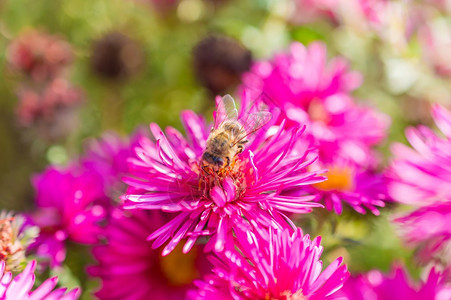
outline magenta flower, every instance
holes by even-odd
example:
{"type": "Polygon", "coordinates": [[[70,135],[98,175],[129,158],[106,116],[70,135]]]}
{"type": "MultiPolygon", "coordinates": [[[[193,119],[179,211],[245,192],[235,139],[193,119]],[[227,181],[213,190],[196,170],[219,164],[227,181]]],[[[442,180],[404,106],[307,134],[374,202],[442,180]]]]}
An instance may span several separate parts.
{"type": "Polygon", "coordinates": [[[393,148],[395,158],[390,167],[390,179],[389,192],[394,200],[417,207],[414,211],[395,220],[400,226],[402,235],[409,243],[422,247],[419,257],[421,261],[426,262],[430,260],[435,260],[449,266],[449,262],[445,258],[449,257],[450,233],[448,224],[451,211],[451,167],[450,163],[451,155],[451,113],[441,106],[435,105],[432,111],[436,125],[441,130],[445,137],[440,137],[424,125],[417,128],[411,128],[406,131],[406,137],[414,149],[401,144],[395,144],[393,148]]]}
{"type": "Polygon", "coordinates": [[[204,281],[194,281],[199,289],[190,293],[191,299],[330,299],[334,298],[335,294],[343,285],[349,274],[345,265],[341,265],[342,259],[338,258],[322,271],[323,266],[320,257],[323,249],[320,243],[321,237],[316,238],[311,242],[309,235],[304,235],[299,227],[293,234],[289,230],[277,231],[270,229],[269,234],[257,235],[250,232],[236,230],[237,249],[231,248],[219,254],[222,260],[213,259],[213,274],[206,277],[204,281]]]}
{"type": "Polygon", "coordinates": [[[306,126],[309,133],[313,135],[320,149],[320,161],[326,161],[335,156],[343,157],[354,161],[360,165],[365,165],[375,161],[369,147],[377,144],[385,138],[390,121],[388,116],[377,112],[370,108],[357,105],[349,94],[361,84],[361,77],[358,73],[349,71],[345,60],[337,57],[327,64],[327,51],[324,45],[317,42],[306,47],[299,43],[293,43],[288,53],[277,54],[271,61],[263,61],[255,63],[250,72],[243,76],[243,89],[245,93],[256,94],[263,93],[269,97],[272,105],[281,109],[282,113],[280,117],[288,119],[288,125],[302,124],[306,126]]]}
{"type": "Polygon", "coordinates": [[[277,54],[271,61],[264,61],[256,63],[250,72],[244,76],[243,94],[254,94],[262,93],[269,98],[268,103],[271,108],[281,111],[281,118],[288,118],[287,126],[298,126],[305,123],[309,135],[313,138],[319,153],[319,166],[329,169],[328,180],[315,186],[312,193],[319,193],[327,208],[341,214],[343,200],[360,213],[364,213],[366,208],[378,215],[377,206],[383,206],[386,199],[383,176],[375,171],[380,159],[372,148],[385,138],[390,121],[388,117],[369,108],[357,105],[349,93],[360,85],[361,79],[359,74],[349,71],[346,62],[339,57],[327,64],[327,55],[325,45],[318,43],[313,43],[307,48],[298,43],[293,43],[288,53],[277,54]]]}
{"type": "Polygon", "coordinates": [[[130,157],[135,156],[133,150],[138,144],[138,140],[145,135],[142,130],[139,130],[128,139],[124,138],[113,132],[106,133],[99,139],[94,139],[90,141],[86,148],[87,149],[85,154],[81,159],[81,163],[85,169],[91,173],[99,176],[99,180],[103,181],[103,184],[105,188],[105,192],[114,202],[122,194],[126,191],[126,186],[121,179],[128,171],[128,165],[127,161],[130,157]]]}
{"type": "MultiPolygon", "coordinates": [[[[244,152],[235,156],[229,165],[218,170],[205,171],[200,164],[206,145],[209,130],[202,119],[191,112],[183,112],[182,117],[188,136],[186,140],[176,129],[168,128],[165,135],[155,123],[150,125],[151,131],[155,138],[156,142],[143,138],[136,150],[138,158],[131,159],[131,176],[124,180],[131,186],[128,192],[124,197],[126,209],[160,209],[171,212],[180,212],[175,218],[150,235],[149,239],[155,239],[152,247],[157,248],[169,241],[162,254],[167,255],[184,238],[188,238],[183,249],[185,253],[189,251],[199,236],[213,236],[208,246],[221,251],[226,243],[230,242],[231,230],[237,227],[249,227],[272,226],[281,229],[293,225],[282,212],[306,213],[320,204],[312,202],[317,196],[301,195],[294,197],[282,195],[285,189],[296,189],[324,180],[317,172],[309,172],[305,169],[315,160],[305,158],[309,152],[309,145],[302,136],[302,130],[294,129],[290,131],[285,130],[284,122],[271,133],[264,129],[258,130],[246,145],[244,152]]],[[[220,120],[222,116],[216,115],[216,121],[220,120]]]]}
{"type": "Polygon", "coordinates": [[[58,280],[58,277],[49,278],[33,291],[31,290],[35,282],[35,276],[34,272],[36,267],[36,261],[33,261],[27,265],[23,272],[14,277],[11,272],[5,271],[5,261],[0,261],[0,278],[1,282],[0,287],[0,299],[5,300],[33,300],[50,299],[71,300],[78,299],[80,293],[79,289],[74,289],[67,293],[66,292],[66,288],[59,288],[54,290],[58,280]]]}
{"type": "Polygon", "coordinates": [[[50,267],[59,266],[65,258],[65,241],[69,239],[78,243],[89,244],[96,243],[101,230],[97,223],[103,219],[105,212],[103,205],[108,202],[103,192],[102,182],[99,182],[97,177],[87,172],[71,167],[64,169],[59,169],[55,167],[49,167],[42,173],[33,178],[33,182],[36,192],[36,203],[38,210],[31,215],[32,222],[39,227],[41,232],[34,243],[30,247],[37,255],[50,259],[50,267]]]}
{"type": "Polygon", "coordinates": [[[320,195],[321,201],[324,201],[325,207],[329,210],[334,210],[337,214],[341,214],[343,209],[342,203],[345,202],[356,211],[361,214],[365,214],[367,209],[376,215],[380,215],[377,207],[384,207],[388,198],[386,189],[387,181],[384,175],[378,174],[373,171],[364,169],[351,162],[337,161],[333,164],[323,166],[329,171],[325,174],[328,178],[326,181],[313,185],[312,192],[320,195]]]}
{"type": "Polygon", "coordinates": [[[451,229],[448,224],[451,217],[451,202],[446,203],[439,203],[420,208],[408,214],[394,220],[400,227],[402,237],[411,244],[416,246],[420,246],[421,250],[417,256],[421,261],[426,262],[434,260],[446,266],[451,267],[451,263],[448,258],[451,247],[451,229]]]}
{"type": "Polygon", "coordinates": [[[438,201],[447,202],[451,200],[451,132],[451,113],[441,106],[435,105],[432,112],[437,127],[441,130],[445,137],[440,137],[427,127],[423,126],[416,128],[411,128],[406,131],[406,136],[413,149],[407,146],[397,143],[392,148],[395,158],[391,164],[390,175],[391,181],[389,187],[389,193],[396,201],[407,204],[418,206],[422,206],[433,204],[438,201]]]}
{"type": "Polygon", "coordinates": [[[403,268],[398,266],[393,269],[390,275],[387,276],[377,270],[370,271],[366,274],[349,278],[344,285],[343,289],[338,293],[341,299],[358,300],[377,300],[382,299],[386,300],[407,299],[417,300],[428,299],[434,299],[438,300],[445,299],[451,299],[451,287],[445,283],[444,275],[432,268],[427,278],[418,285],[411,282],[403,268]]]}
{"type": "Polygon", "coordinates": [[[25,265],[26,259],[25,254],[30,244],[33,242],[38,230],[34,227],[30,226],[26,221],[26,217],[18,214],[16,215],[10,212],[2,211],[0,213],[0,260],[5,262],[4,270],[13,272],[15,274],[19,273],[25,265]]]}
{"type": "Polygon", "coordinates": [[[116,209],[112,212],[109,225],[105,229],[107,244],[94,247],[93,252],[98,264],[88,269],[89,275],[101,278],[101,288],[94,294],[101,299],[149,299],[149,294],[154,299],[183,299],[188,288],[192,288],[192,281],[200,275],[202,271],[207,265],[207,261],[203,258],[202,249],[196,246],[189,254],[182,254],[181,247],[176,248],[170,255],[164,257],[160,255],[160,250],[152,249],[151,244],[146,239],[149,233],[157,229],[170,219],[168,214],[157,211],[125,211],[116,209]]]}

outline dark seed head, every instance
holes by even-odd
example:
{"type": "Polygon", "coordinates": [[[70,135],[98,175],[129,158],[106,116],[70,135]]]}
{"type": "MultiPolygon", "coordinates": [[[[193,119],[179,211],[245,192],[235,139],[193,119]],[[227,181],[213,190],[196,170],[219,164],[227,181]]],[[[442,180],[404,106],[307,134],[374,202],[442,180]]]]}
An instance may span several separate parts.
{"type": "Polygon", "coordinates": [[[142,67],[144,60],[143,52],[137,43],[124,34],[117,32],[110,32],[94,43],[91,58],[91,67],[93,72],[100,77],[109,80],[123,80],[128,78],[133,75],[142,67]]]}
{"type": "Polygon", "coordinates": [[[200,83],[206,87],[213,95],[221,94],[237,85],[241,79],[241,74],[250,68],[252,60],[251,52],[234,39],[226,36],[214,35],[210,35],[203,39],[194,47],[193,52],[194,67],[196,76],[200,83]]]}

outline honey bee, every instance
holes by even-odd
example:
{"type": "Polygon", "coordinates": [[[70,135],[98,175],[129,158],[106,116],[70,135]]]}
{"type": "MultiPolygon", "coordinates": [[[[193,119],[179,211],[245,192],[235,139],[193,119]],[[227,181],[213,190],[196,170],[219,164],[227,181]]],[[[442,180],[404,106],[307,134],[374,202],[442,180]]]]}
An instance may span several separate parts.
{"type": "Polygon", "coordinates": [[[271,113],[267,111],[259,111],[248,114],[245,119],[238,120],[238,111],[236,107],[234,99],[229,95],[225,95],[217,104],[217,109],[215,113],[215,124],[206,142],[206,148],[201,158],[203,170],[210,165],[215,171],[229,166],[237,154],[241,153],[244,149],[244,145],[248,142],[247,137],[265,125],[271,118],[271,113]]]}

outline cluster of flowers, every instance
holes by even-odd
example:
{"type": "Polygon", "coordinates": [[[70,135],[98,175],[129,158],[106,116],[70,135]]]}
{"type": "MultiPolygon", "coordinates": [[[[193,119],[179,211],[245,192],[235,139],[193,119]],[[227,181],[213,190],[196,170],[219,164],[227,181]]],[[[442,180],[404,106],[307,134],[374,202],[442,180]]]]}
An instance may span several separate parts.
{"type": "Polygon", "coordinates": [[[311,186],[312,193],[320,196],[328,210],[333,210],[340,215],[343,200],[359,213],[365,213],[365,208],[378,215],[377,207],[382,207],[387,199],[383,175],[377,172],[380,160],[373,148],[385,138],[390,122],[389,117],[368,107],[360,105],[349,93],[361,85],[361,75],[348,69],[347,62],[341,58],[337,58],[327,63],[327,54],[325,46],[319,43],[312,43],[308,48],[299,43],[292,43],[288,53],[280,53],[271,61],[256,62],[251,71],[244,75],[243,93],[252,93],[252,89],[263,91],[276,108],[280,108],[282,112],[278,121],[285,119],[288,127],[306,126],[308,135],[312,138],[318,153],[318,168],[328,168],[328,181],[311,186]]]}
{"type": "Polygon", "coordinates": [[[71,108],[80,104],[83,98],[80,89],[73,87],[67,79],[66,72],[73,58],[73,54],[69,44],[58,37],[39,31],[27,31],[15,39],[9,46],[7,53],[8,64],[11,71],[23,74],[25,78],[18,90],[19,103],[17,109],[18,118],[21,124],[25,126],[33,125],[40,128],[46,136],[52,138],[64,135],[62,128],[67,128],[63,125],[69,118],[71,108]]]}
{"type": "MultiPolygon", "coordinates": [[[[185,296],[192,299],[328,299],[340,297],[347,299],[398,299],[400,295],[414,299],[450,299],[451,291],[445,271],[432,270],[419,288],[412,284],[401,267],[396,267],[389,277],[377,271],[351,278],[342,258],[334,259],[323,271],[321,237],[311,238],[292,221],[293,214],[307,214],[322,207],[339,214],[348,207],[362,214],[368,210],[377,216],[391,194],[397,201],[416,205],[430,199],[428,206],[398,220],[407,226],[412,241],[428,241],[428,255],[447,248],[443,236],[449,235],[441,225],[446,217],[445,209],[448,192],[447,171],[447,142],[425,128],[409,133],[408,137],[419,153],[397,146],[399,155],[387,176],[380,172],[380,160],[374,148],[384,139],[389,123],[388,117],[360,104],[350,93],[361,84],[361,76],[349,70],[345,61],[337,58],[327,63],[326,47],[318,42],[307,47],[294,42],[287,53],[277,54],[272,60],[257,62],[243,78],[240,111],[236,109],[230,97],[218,97],[213,125],[208,125],[203,118],[190,111],[183,111],[181,118],[187,136],[170,127],[163,132],[157,124],[150,124],[151,135],[139,131],[126,141],[111,133],[90,144],[84,155],[64,168],[50,167],[32,180],[36,190],[36,211],[28,215],[26,224],[19,230],[1,227],[3,261],[2,269],[12,269],[6,258],[14,253],[16,236],[32,227],[39,227],[40,233],[29,246],[22,245],[30,257],[34,254],[42,267],[59,268],[65,260],[68,240],[90,245],[96,263],[88,268],[89,275],[102,279],[96,296],[102,299],[147,299],[151,294],[154,299],[179,299],[185,296]],[[431,216],[440,216],[443,221],[426,234],[422,224],[430,222],[431,216]],[[425,180],[419,182],[409,176],[412,169],[425,180]],[[230,146],[220,141],[233,142],[232,137],[240,137],[230,146]],[[418,236],[418,227],[423,229],[418,236]]],[[[31,262],[25,270],[11,281],[11,273],[4,273],[6,296],[19,292],[32,299],[45,294],[57,299],[65,290],[52,290],[56,283],[55,278],[45,282],[36,290],[30,293],[35,263],[31,262]]],[[[451,114],[438,106],[434,111],[438,125],[448,137],[451,129],[451,114]]],[[[75,299],[79,292],[75,290],[65,295],[66,299],[75,299]]]]}
{"type": "Polygon", "coordinates": [[[394,221],[400,224],[402,235],[406,240],[416,246],[420,246],[420,251],[418,257],[422,263],[436,262],[446,268],[451,267],[449,259],[451,240],[451,230],[446,223],[451,213],[451,199],[449,177],[449,159],[451,154],[449,150],[451,135],[451,113],[438,104],[433,107],[433,117],[437,126],[445,137],[438,136],[430,129],[424,126],[416,128],[411,128],[406,131],[406,136],[413,149],[401,144],[393,145],[394,160],[391,165],[389,192],[396,201],[413,206],[415,210],[405,215],[399,217],[394,221]]]}

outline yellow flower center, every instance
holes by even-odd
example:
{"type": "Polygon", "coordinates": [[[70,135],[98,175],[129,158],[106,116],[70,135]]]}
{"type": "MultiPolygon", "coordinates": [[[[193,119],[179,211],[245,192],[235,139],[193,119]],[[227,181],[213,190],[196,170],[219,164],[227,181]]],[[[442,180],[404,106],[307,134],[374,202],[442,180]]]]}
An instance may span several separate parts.
{"type": "Polygon", "coordinates": [[[330,191],[334,190],[339,191],[350,191],[354,189],[353,174],[352,170],[348,167],[340,167],[334,166],[329,169],[326,175],[328,179],[326,181],[315,184],[313,186],[319,190],[326,191],[330,191]]]}
{"type": "Polygon", "coordinates": [[[330,118],[329,114],[324,107],[320,100],[312,100],[307,110],[311,120],[324,123],[324,124],[328,124],[330,122],[330,118]]]}
{"type": "Polygon", "coordinates": [[[302,288],[294,293],[290,292],[292,291],[287,290],[283,292],[277,297],[271,296],[272,295],[267,295],[265,296],[265,300],[307,300],[307,298],[302,292],[302,288]]]}
{"type": "Polygon", "coordinates": [[[167,280],[174,286],[181,286],[190,284],[193,280],[199,277],[198,272],[196,268],[195,262],[197,255],[197,249],[193,248],[189,253],[183,254],[182,250],[183,246],[181,245],[184,243],[179,243],[175,249],[168,255],[159,257],[160,261],[160,267],[167,280]]]}

